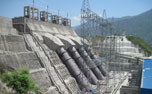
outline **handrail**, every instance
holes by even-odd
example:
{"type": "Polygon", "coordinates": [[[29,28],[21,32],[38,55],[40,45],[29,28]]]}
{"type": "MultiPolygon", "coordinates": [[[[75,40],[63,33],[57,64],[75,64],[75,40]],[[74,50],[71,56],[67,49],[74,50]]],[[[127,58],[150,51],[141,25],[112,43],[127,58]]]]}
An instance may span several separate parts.
{"type": "MultiPolygon", "coordinates": [[[[53,80],[53,76],[45,63],[44,64],[41,58],[40,59],[45,67],[47,72],[49,73],[49,77],[54,81],[52,81],[53,83],[57,88],[60,94],[62,94],[62,92],[60,91],[62,91],[58,86],[54,79],[53,80]]],[[[26,36],[25,38],[24,34],[23,33],[23,35],[27,42],[26,36]]],[[[36,52],[33,47],[31,47],[33,51],[34,50],[36,52]]],[[[37,53],[36,54],[38,57],[37,53]]]]}
{"type": "MultiPolygon", "coordinates": [[[[53,63],[53,62],[49,56],[46,50],[37,39],[33,34],[31,31],[30,35],[31,34],[34,39],[35,39],[38,44],[42,49],[50,62],[54,69],[57,74],[61,80],[68,90],[70,94],[72,94],[71,90],[69,88],[66,84],[64,80],[57,70],[54,64],[53,63]]],[[[49,73],[51,71],[48,69],[49,73]]],[[[49,67],[46,66],[45,64],[46,68],[47,68],[49,67]]]]}

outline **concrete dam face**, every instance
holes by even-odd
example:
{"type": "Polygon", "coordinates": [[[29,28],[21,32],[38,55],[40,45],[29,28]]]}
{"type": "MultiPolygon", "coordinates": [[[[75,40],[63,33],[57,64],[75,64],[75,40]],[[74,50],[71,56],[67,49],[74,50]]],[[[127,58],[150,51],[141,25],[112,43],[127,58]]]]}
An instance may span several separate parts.
{"type": "Polygon", "coordinates": [[[100,84],[104,84],[105,78],[108,75],[104,67],[100,61],[96,60],[97,57],[93,54],[89,46],[87,43],[83,43],[80,38],[70,26],[66,26],[49,22],[40,21],[24,17],[20,17],[11,19],[2,17],[0,17],[0,63],[3,63],[15,71],[18,71],[23,68],[28,68],[30,71],[31,77],[40,88],[39,92],[43,94],[84,94],[84,92],[98,92],[96,87],[100,84]]]}

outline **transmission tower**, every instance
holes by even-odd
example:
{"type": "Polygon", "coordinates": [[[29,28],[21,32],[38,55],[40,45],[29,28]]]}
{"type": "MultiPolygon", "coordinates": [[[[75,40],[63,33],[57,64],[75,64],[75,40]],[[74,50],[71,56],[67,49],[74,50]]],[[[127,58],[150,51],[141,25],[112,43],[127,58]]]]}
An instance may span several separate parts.
{"type": "MultiPolygon", "coordinates": [[[[89,2],[89,0],[83,0],[81,11],[81,31],[82,41],[84,44],[84,40],[87,39],[89,43],[90,41],[91,43],[91,37],[92,33],[97,30],[100,34],[101,40],[100,48],[101,52],[100,53],[101,59],[104,58],[105,58],[107,62],[105,63],[107,71],[109,72],[110,70],[108,69],[111,69],[109,65],[110,63],[119,61],[119,62],[121,61],[117,60],[119,55],[118,55],[120,51],[120,44],[118,43],[121,43],[117,41],[117,37],[119,36],[115,35],[116,31],[114,29],[113,24],[108,21],[110,20],[107,20],[106,10],[103,11],[102,17],[101,17],[97,14],[91,10],[89,2]]],[[[107,75],[106,80],[106,91],[108,92],[110,88],[109,83],[109,79],[110,81],[109,75],[107,75]]],[[[114,81],[115,81],[115,77],[116,75],[114,71],[113,76],[114,81]]],[[[101,86],[99,84],[99,87],[97,88],[101,89],[102,88],[98,88],[101,86]]],[[[116,68],[114,65],[114,69],[116,68]]]]}
{"type": "Polygon", "coordinates": [[[91,10],[89,2],[89,0],[84,0],[82,4],[81,13],[81,32],[82,34],[81,35],[85,38],[90,41],[89,38],[90,40],[89,36],[90,37],[89,27],[90,25],[89,20],[92,18],[90,16],[91,10]]]}
{"type": "MultiPolygon", "coordinates": [[[[87,38],[88,42],[90,41],[90,37],[89,28],[89,22],[87,21],[91,18],[89,16],[90,12],[91,8],[90,10],[89,0],[84,0],[82,4],[81,13],[81,34],[83,46],[84,49],[85,45],[84,43],[87,38]]],[[[90,75],[87,75],[87,78],[90,79],[90,76],[89,78],[90,75]]],[[[83,64],[85,63],[84,61],[83,64]]],[[[87,70],[89,69],[84,69],[87,70]]]]}

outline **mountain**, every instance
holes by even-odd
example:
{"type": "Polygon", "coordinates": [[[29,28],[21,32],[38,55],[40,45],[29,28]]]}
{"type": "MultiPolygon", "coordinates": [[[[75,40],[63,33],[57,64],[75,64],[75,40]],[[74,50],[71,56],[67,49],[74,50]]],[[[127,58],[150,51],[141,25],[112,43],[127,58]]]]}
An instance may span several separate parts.
{"type": "MultiPolygon", "coordinates": [[[[141,14],[134,16],[128,16],[120,18],[115,18],[113,19],[113,23],[115,27],[115,29],[118,31],[123,30],[127,31],[124,33],[127,35],[132,35],[137,36],[141,38],[149,44],[152,45],[152,9],[150,10],[145,12],[141,14]]],[[[80,32],[80,26],[76,26],[78,27],[75,27],[75,29],[78,35],[82,34],[80,32]]],[[[95,32],[91,34],[93,35],[98,35],[99,33],[99,31],[93,31],[95,32]]],[[[107,20],[111,20],[113,18],[110,18],[107,20]]]]}
{"type": "Polygon", "coordinates": [[[117,30],[120,28],[125,30],[127,35],[134,35],[140,37],[144,40],[151,45],[152,45],[152,40],[151,42],[152,38],[152,10],[150,10],[148,11],[143,13],[139,15],[130,17],[125,19],[120,18],[119,20],[115,21],[114,22],[115,25],[117,30]]]}

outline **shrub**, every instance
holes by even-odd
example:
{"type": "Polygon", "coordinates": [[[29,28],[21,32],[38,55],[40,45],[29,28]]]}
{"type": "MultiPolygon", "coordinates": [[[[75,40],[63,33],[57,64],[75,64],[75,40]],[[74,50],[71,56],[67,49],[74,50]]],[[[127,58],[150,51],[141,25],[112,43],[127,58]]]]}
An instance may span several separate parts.
{"type": "Polygon", "coordinates": [[[35,86],[33,81],[30,76],[29,71],[28,69],[23,69],[19,72],[15,72],[7,73],[3,73],[2,78],[2,82],[6,83],[6,85],[14,90],[19,94],[26,94],[31,91],[36,92],[34,91],[38,90],[38,87],[35,86]]]}
{"type": "Polygon", "coordinates": [[[152,53],[152,49],[149,44],[148,44],[140,38],[139,37],[131,36],[127,36],[127,39],[133,43],[133,44],[138,45],[146,52],[151,55],[152,53]]]}

